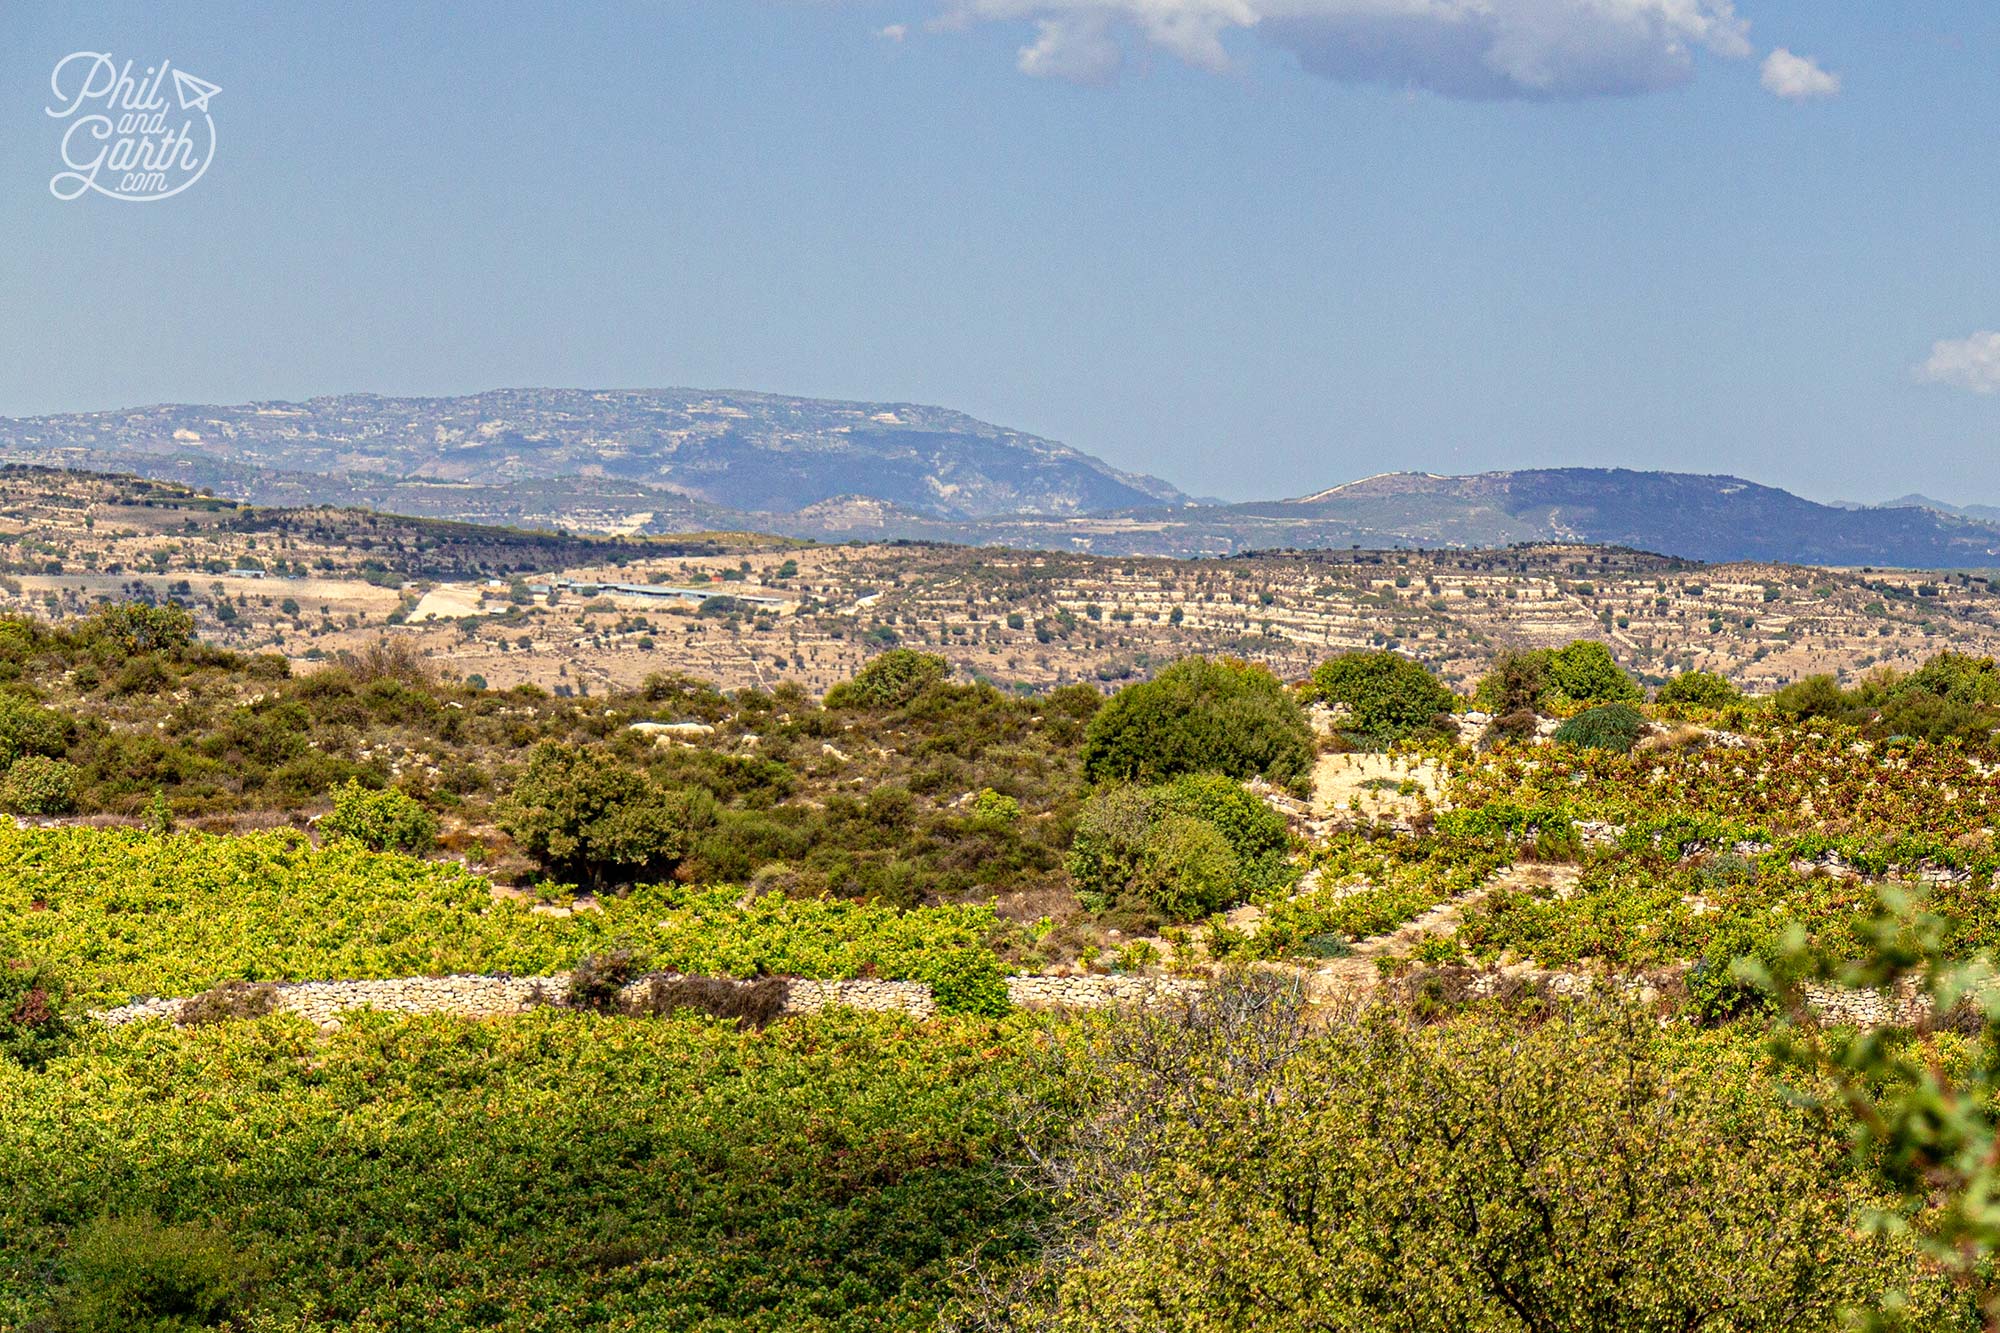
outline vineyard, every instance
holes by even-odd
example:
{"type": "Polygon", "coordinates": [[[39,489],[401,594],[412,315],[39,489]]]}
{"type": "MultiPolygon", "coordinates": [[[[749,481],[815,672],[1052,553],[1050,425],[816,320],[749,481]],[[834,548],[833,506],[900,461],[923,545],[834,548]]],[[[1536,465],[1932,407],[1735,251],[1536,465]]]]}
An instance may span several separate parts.
{"type": "Polygon", "coordinates": [[[649,969],[746,978],[770,975],[840,978],[868,975],[928,981],[999,969],[985,941],[995,925],[989,906],[898,909],[848,900],[789,899],[775,893],[746,899],[741,889],[650,885],[586,911],[552,915],[523,900],[494,898],[489,881],[452,864],[420,860],[340,841],[317,847],[296,833],[155,836],[133,830],[19,830],[0,825],[0,951],[13,958],[61,958],[81,999],[108,1006],[143,995],[184,995],[225,982],[501,973],[540,975],[567,969],[583,957],[616,949],[633,951],[649,969]]]}
{"type": "MultiPolygon", "coordinates": [[[[169,608],[127,608],[68,629],[0,625],[19,675],[0,695],[0,798],[68,790],[69,808],[0,823],[0,1165],[0,1330],[938,1329],[1161,1326],[1242,1327],[1230,1293],[1257,1288],[1271,1328],[1603,1328],[1642,1308],[1647,1329],[1821,1328],[1900,1301],[1915,1328],[1978,1328],[1988,1293],[1982,1235],[1939,1204],[1966,1169],[1944,1163],[1938,1106],[1990,1107],[1946,1090],[1990,1077],[1974,983],[1999,941],[1999,670],[1972,659],[1754,699],[1694,672],[1650,698],[1597,643],[1502,658],[1467,700],[1407,658],[1359,654],[1292,686],[1246,664],[1189,662],[1102,700],[1079,686],[1023,698],[952,680],[942,659],[894,649],[818,700],[791,686],[726,694],[678,677],[591,705],[426,681],[390,650],[299,680],[195,644],[169,608]],[[426,979],[467,975],[564,979],[489,1017],[278,1010],[266,982],[426,979]],[[1936,1021],[1879,1036],[1820,1026],[1795,1004],[1799,982],[1928,986],[1936,1021]],[[768,977],[920,982],[937,1013],[785,1012],[768,977]],[[1122,1011],[1010,1013],[1009,973],[1049,987],[1121,986],[1122,1011]],[[92,666],[162,682],[80,701],[54,687],[92,666]],[[1439,1205],[1473,1192],[1482,1216],[1542,1218],[1507,1241],[1439,1205]],[[111,757],[151,754],[165,775],[142,801],[111,757]],[[107,1028],[102,1012],[144,997],[193,997],[107,1028]],[[1665,1288],[1634,1276],[1689,1251],[1704,1257],[1665,1288]],[[1903,1096],[1864,1124],[1858,1141],[1841,1108],[1903,1096]],[[1909,1224],[1876,1238],[1866,1218],[1885,1208],[1909,1224]]],[[[1948,1122],[1977,1162],[1990,1114],[1948,1122]]]]}
{"type": "Polygon", "coordinates": [[[203,1235],[226,1238],[229,1279],[252,1278],[257,1330],[656,1330],[911,1329],[927,1327],[947,1290],[952,1258],[974,1243],[1004,1244],[1030,1217],[993,1163],[996,1105],[1027,1073],[1009,1054],[1026,1038],[1017,1030],[964,1019],[922,1024],[836,1012],[745,1036],[711,1022],[632,1023],[549,1011],[500,1024],[418,1019],[357,1021],[330,1037],[286,1018],[175,1032],[152,1024],[89,1036],[57,1071],[36,1075],[0,1061],[0,1175],[14,1184],[0,1196],[0,1327],[29,1327],[60,1267],[65,1240],[114,1204],[123,1216],[202,1222],[203,1235]]]}

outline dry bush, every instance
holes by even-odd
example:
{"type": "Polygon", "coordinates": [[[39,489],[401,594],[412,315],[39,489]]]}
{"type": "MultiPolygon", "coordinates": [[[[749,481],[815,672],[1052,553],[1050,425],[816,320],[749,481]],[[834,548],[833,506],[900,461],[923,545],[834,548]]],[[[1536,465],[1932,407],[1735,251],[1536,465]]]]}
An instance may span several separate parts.
{"type": "Polygon", "coordinates": [[[1555,1016],[1563,1000],[1546,978],[1456,964],[1411,968],[1387,979],[1383,994],[1387,1004],[1422,1024],[1447,1022],[1474,1005],[1491,1005],[1534,1025],[1555,1016]]]}
{"type": "Polygon", "coordinates": [[[789,982],[783,978],[765,978],[753,981],[737,981],[723,978],[655,975],[644,993],[625,1002],[622,1011],[634,1016],[666,1016],[686,1008],[716,1017],[734,1019],[739,1030],[760,1030],[783,1013],[789,997],[789,982]]]}
{"type": "Polygon", "coordinates": [[[424,657],[414,638],[385,636],[377,639],[358,651],[342,650],[337,655],[338,664],[346,669],[357,683],[386,679],[412,685],[429,685],[435,683],[436,675],[433,665],[424,657]]]}
{"type": "Polygon", "coordinates": [[[604,953],[587,955],[580,960],[570,974],[568,1000],[573,1007],[609,1012],[618,1001],[620,992],[637,975],[637,966],[632,951],[624,949],[615,949],[604,953]]]}
{"type": "Polygon", "coordinates": [[[274,984],[236,981],[221,984],[183,1002],[177,1012],[175,1022],[182,1026],[196,1026],[233,1020],[263,1017],[275,1011],[280,997],[274,984]]]}
{"type": "Polygon", "coordinates": [[[1635,752],[1662,750],[1670,751],[1695,748],[1706,745],[1711,740],[1711,733],[1705,728],[1689,724],[1683,724],[1668,731],[1655,733],[1642,737],[1634,746],[1635,752]]]}

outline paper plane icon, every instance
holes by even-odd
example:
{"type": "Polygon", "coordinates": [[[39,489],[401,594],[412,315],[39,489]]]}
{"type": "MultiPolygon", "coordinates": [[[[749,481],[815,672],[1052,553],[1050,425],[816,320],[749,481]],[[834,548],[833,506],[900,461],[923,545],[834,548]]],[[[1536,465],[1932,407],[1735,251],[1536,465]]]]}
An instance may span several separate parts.
{"type": "Polygon", "coordinates": [[[218,86],[176,68],[172,72],[182,110],[199,110],[207,113],[209,99],[222,90],[218,86]]]}

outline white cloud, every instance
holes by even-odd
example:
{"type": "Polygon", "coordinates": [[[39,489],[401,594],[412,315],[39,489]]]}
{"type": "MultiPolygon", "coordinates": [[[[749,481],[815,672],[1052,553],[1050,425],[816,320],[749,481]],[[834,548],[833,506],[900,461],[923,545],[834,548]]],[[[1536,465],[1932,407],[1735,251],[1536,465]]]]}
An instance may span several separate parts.
{"type": "MultiPolygon", "coordinates": [[[[949,0],[941,28],[986,21],[1035,21],[1036,40],[1020,52],[1020,68],[1030,74],[1098,83],[1116,77],[1128,42],[1159,49],[1195,67],[1220,71],[1232,66],[1226,38],[1248,32],[1295,55],[1307,70],[1334,79],[1423,89],[1458,98],[1552,99],[1631,95],[1677,86],[1690,80],[1698,52],[1737,60],[1751,55],[1747,22],[1736,14],[1732,0],[949,0]]],[[[1808,61],[1799,61],[1822,79],[1833,79],[1808,61]]]]}
{"type": "Polygon", "coordinates": [[[1109,21],[1104,16],[1082,13],[1040,19],[1037,23],[1038,35],[1036,42],[1019,50],[1017,65],[1022,72],[1032,76],[1054,78],[1082,84],[1104,84],[1114,79],[1123,65],[1123,48],[1111,31],[1109,21]]]}
{"type": "Polygon", "coordinates": [[[1930,356],[1914,370],[1920,380],[1963,388],[1982,395],[2000,392],[2000,332],[1980,331],[1963,338],[1940,340],[1934,343],[1930,356]]]}
{"type": "Polygon", "coordinates": [[[1801,101],[1834,96],[1841,90],[1840,76],[1822,69],[1813,58],[1799,56],[1780,46],[1770,52],[1762,66],[1761,83],[1766,90],[1786,100],[1801,101]]]}
{"type": "Polygon", "coordinates": [[[877,30],[877,36],[892,43],[901,43],[908,37],[908,26],[900,23],[893,23],[885,26],[877,30]]]}

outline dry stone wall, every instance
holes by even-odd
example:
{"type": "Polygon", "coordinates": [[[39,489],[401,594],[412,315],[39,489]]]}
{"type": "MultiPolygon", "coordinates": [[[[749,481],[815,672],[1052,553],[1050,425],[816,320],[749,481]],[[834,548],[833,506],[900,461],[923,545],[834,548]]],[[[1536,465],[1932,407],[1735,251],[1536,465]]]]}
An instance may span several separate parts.
{"type": "MultiPolygon", "coordinates": [[[[400,1013],[495,1017],[522,1013],[540,1004],[560,1001],[568,992],[570,976],[567,972],[535,977],[460,975],[431,978],[273,983],[274,1011],[294,1013],[324,1027],[337,1024],[342,1013],[363,1009],[400,1013]]],[[[1006,982],[1011,1003],[1024,1009],[1089,1008],[1145,1002],[1187,990],[1200,983],[1179,979],[1114,976],[1013,976],[1006,982]]],[[[822,980],[790,979],[784,1013],[808,1013],[835,1006],[927,1016],[937,1011],[929,986],[918,982],[871,979],[822,980]]],[[[95,1012],[97,1021],[113,1026],[150,1019],[175,1020],[187,997],[151,998],[95,1012]]],[[[622,989],[622,999],[643,999],[652,979],[646,976],[622,989]]]]}
{"type": "MultiPolygon", "coordinates": [[[[445,1014],[479,1018],[521,1014],[541,1004],[559,1002],[568,993],[569,973],[532,977],[460,975],[431,978],[273,983],[274,1011],[297,1014],[322,1027],[337,1026],[343,1013],[365,1009],[402,1014],[445,1014]]],[[[1018,975],[1007,978],[1008,997],[1015,1007],[1034,1010],[1081,1009],[1148,1004],[1194,992],[1205,983],[1199,979],[1090,975],[1064,976],[1018,975]]],[[[873,979],[821,980],[791,979],[783,1013],[809,1013],[832,1007],[928,1016],[937,1011],[929,986],[922,983],[873,979]]],[[[1822,1022],[1869,1027],[1917,1024],[1932,1013],[1928,998],[1914,989],[1884,992],[1807,985],[1804,999],[1822,1022]]],[[[99,1022],[113,1026],[151,1019],[176,1020],[186,997],[145,999],[92,1014],[99,1022]]],[[[1582,995],[1607,980],[1594,974],[1534,971],[1526,973],[1558,994],[1582,995]]],[[[1650,982],[1636,977],[1609,979],[1624,995],[1642,1001],[1654,998],[1650,982]]],[[[646,976],[622,989],[620,998],[642,1000],[652,979],[646,976]]],[[[1486,977],[1472,987],[1475,994],[1491,992],[1498,982],[1486,977]]]]}

